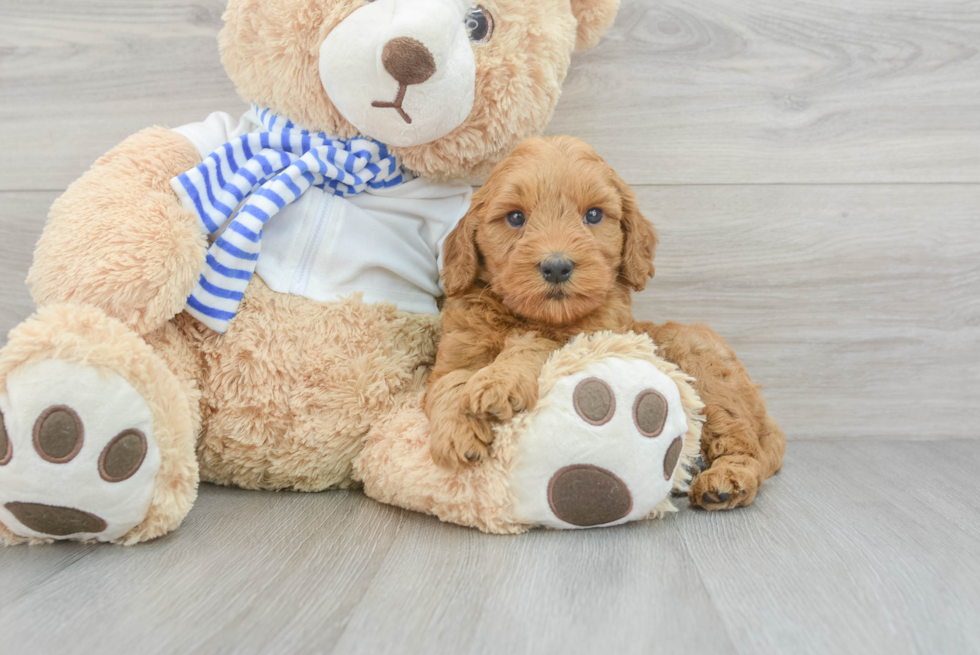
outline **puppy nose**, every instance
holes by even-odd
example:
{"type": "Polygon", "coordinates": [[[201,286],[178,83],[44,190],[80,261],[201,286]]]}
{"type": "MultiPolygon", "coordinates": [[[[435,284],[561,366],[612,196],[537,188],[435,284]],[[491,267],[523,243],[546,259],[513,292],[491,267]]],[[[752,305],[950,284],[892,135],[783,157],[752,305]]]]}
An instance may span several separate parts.
{"type": "Polygon", "coordinates": [[[575,265],[572,261],[566,258],[552,257],[539,264],[539,269],[542,276],[547,282],[554,284],[562,283],[568,280],[571,276],[575,265]]]}
{"type": "Polygon", "coordinates": [[[433,56],[423,43],[408,37],[398,37],[388,42],[385,46],[382,53],[382,62],[385,69],[399,84],[408,85],[421,84],[433,76],[436,71],[436,64],[433,56]]]}

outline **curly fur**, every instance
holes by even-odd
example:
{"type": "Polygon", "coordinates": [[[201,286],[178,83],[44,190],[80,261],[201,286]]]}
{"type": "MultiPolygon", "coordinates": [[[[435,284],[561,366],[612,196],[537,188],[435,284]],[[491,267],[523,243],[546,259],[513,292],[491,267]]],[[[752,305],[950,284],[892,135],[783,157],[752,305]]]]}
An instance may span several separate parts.
{"type": "Polygon", "coordinates": [[[475,196],[469,213],[445,242],[443,278],[449,296],[443,315],[444,333],[426,401],[426,411],[433,424],[432,448],[436,462],[446,466],[482,458],[493,436],[489,422],[509,418],[517,409],[534,406],[537,374],[549,355],[578,334],[609,330],[627,333],[633,326],[630,290],[643,288],[654,271],[652,261],[657,239],[653,226],[639,213],[632,191],[590,147],[572,136],[528,139],[495,169],[485,185],[475,196]],[[572,277],[559,287],[543,281],[537,264],[559,252],[576,263],[572,277]],[[590,208],[601,208],[605,217],[600,225],[586,226],[582,218],[590,208]],[[515,230],[505,219],[514,210],[525,214],[527,225],[515,230]]]}
{"type": "MultiPolygon", "coordinates": [[[[429,451],[430,423],[423,410],[421,393],[410,394],[401,399],[396,408],[369,432],[362,454],[355,461],[355,473],[368,495],[380,501],[435,515],[442,520],[472,527],[494,534],[517,534],[534,527],[518,520],[514,513],[515,500],[509,485],[518,443],[538,414],[547,408],[547,398],[557,382],[607,358],[640,359],[651,362],[677,383],[689,428],[685,436],[679,472],[691,467],[698,456],[703,417],[701,403],[691,385],[692,379],[675,366],[656,356],[656,348],[647,335],[617,334],[607,331],[576,339],[550,356],[535,382],[540,401],[533,409],[494,427],[494,438],[488,458],[476,465],[448,469],[435,465],[429,451]]],[[[658,518],[675,509],[668,497],[646,517],[658,518]]]]}
{"type": "Polygon", "coordinates": [[[630,291],[642,289],[654,272],[655,231],[638,210],[634,193],[586,143],[570,137],[530,138],[494,170],[486,185],[476,194],[470,213],[447,240],[443,276],[449,298],[443,314],[444,333],[424,404],[432,425],[431,448],[434,461],[447,468],[485,459],[496,436],[492,426],[537,403],[537,376],[546,358],[578,334],[603,331],[647,333],[661,347],[660,354],[696,379],[696,389],[705,403],[707,420],[701,444],[706,461],[712,466],[691,485],[691,502],[713,510],[751,504],[760,483],[779,469],[786,442],[776,423],[767,413],[762,395],[724,340],[706,326],[656,325],[633,320],[630,291]],[[559,285],[544,281],[538,263],[558,254],[575,263],[571,279],[559,285]],[[595,226],[583,221],[589,208],[601,208],[604,218],[595,226]],[[509,213],[521,211],[527,222],[517,229],[507,222],[509,213]]]}

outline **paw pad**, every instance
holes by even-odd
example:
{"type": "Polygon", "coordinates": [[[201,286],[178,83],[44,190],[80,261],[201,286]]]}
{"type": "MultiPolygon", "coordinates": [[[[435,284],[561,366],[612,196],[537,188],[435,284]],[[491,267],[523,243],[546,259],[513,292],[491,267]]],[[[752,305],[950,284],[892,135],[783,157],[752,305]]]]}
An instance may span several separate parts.
{"type": "Polygon", "coordinates": [[[617,476],[611,472],[593,465],[572,465],[559,470],[551,480],[548,489],[549,504],[556,517],[575,526],[586,527],[610,523],[621,519],[629,514],[633,506],[632,496],[626,484],[617,476]]]}
{"type": "Polygon", "coordinates": [[[581,418],[592,425],[599,426],[605,424],[613,417],[616,408],[615,395],[609,384],[600,379],[593,377],[584,380],[578,384],[573,395],[574,407],[581,418]]]}
{"type": "Polygon", "coordinates": [[[675,469],[683,448],[683,439],[679,437],[674,439],[666,454],[664,461],[664,471],[663,471],[665,480],[669,480],[672,476],[675,469]]]}
{"type": "Polygon", "coordinates": [[[8,436],[4,421],[2,412],[0,412],[0,466],[3,466],[9,463],[13,454],[12,445],[8,436]]]}
{"type": "Polygon", "coordinates": [[[24,526],[38,533],[48,535],[61,537],[81,533],[98,533],[104,531],[107,526],[105,521],[97,516],[80,510],[37,503],[9,502],[4,507],[24,526]]]}
{"type": "Polygon", "coordinates": [[[661,434],[666,422],[668,411],[668,404],[664,396],[654,389],[648,389],[638,394],[633,407],[633,420],[640,433],[649,438],[655,438],[661,434]]]}
{"type": "Polygon", "coordinates": [[[651,361],[611,358],[591,364],[580,372],[558,380],[542,400],[520,436],[511,485],[515,498],[515,512],[524,522],[556,528],[585,527],[616,524],[645,517],[669,497],[689,426],[677,384],[651,361]]]}
{"type": "Polygon", "coordinates": [[[49,462],[57,464],[64,464],[74,459],[82,448],[84,431],[82,423],[76,412],[67,406],[60,405],[47,408],[38,418],[33,428],[33,439],[34,447],[40,457],[49,462]]]}
{"type": "Polygon", "coordinates": [[[156,477],[161,464],[161,453],[153,437],[153,414],[143,397],[120,376],[72,362],[47,361],[9,373],[6,394],[0,394],[0,522],[21,537],[117,540],[143,521],[151,504],[156,477]]]}
{"type": "Polygon", "coordinates": [[[133,476],[138,470],[145,458],[147,450],[147,441],[145,435],[138,430],[131,429],[122,432],[110,441],[101,454],[99,460],[99,473],[103,480],[112,483],[121,482],[133,476]]]}

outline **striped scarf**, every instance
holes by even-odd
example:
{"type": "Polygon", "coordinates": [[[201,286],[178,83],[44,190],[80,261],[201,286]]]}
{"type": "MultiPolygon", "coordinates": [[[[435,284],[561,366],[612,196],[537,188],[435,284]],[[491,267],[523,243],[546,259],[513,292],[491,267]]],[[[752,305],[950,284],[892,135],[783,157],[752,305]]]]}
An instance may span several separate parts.
{"type": "Polygon", "coordinates": [[[313,186],[342,198],[358,194],[368,189],[388,188],[407,181],[396,159],[383,145],[368,139],[358,138],[347,141],[305,131],[267,109],[255,110],[265,130],[245,135],[221,146],[195,168],[175,178],[172,185],[184,205],[197,213],[203,231],[210,235],[217,233],[234,213],[234,218],[208,250],[204,270],[187,301],[186,310],[216,332],[225,333],[237,312],[256,267],[265,223],[313,186]]]}

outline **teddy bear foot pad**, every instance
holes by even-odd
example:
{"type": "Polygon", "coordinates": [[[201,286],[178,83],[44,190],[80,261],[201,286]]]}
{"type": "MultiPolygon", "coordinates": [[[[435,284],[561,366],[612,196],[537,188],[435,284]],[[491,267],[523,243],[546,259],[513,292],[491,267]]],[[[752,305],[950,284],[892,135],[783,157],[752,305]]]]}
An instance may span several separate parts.
{"type": "Polygon", "coordinates": [[[615,525],[639,519],[660,518],[676,509],[670,501],[671,490],[687,486],[690,466],[699,452],[703,405],[691,385],[692,379],[656,355],[656,347],[647,335],[604,333],[580,336],[550,356],[539,377],[539,400],[534,408],[496,426],[489,456],[478,464],[448,470],[434,465],[429,450],[429,424],[422,407],[422,393],[407,394],[387,418],[372,428],[360,457],[355,462],[355,472],[369,497],[495,534],[517,534],[537,527],[576,529],[615,525]]]}
{"type": "Polygon", "coordinates": [[[153,418],[150,408],[138,392],[118,376],[73,362],[48,360],[16,370],[8,378],[7,393],[0,396],[2,423],[0,430],[0,521],[14,534],[26,538],[112,541],[121,537],[145,518],[162,458],[153,436],[153,418]]]}
{"type": "Polygon", "coordinates": [[[611,525],[644,518],[657,510],[670,511],[668,498],[689,427],[677,384],[651,362],[634,359],[608,358],[589,365],[582,371],[559,380],[539,406],[518,443],[511,485],[515,499],[515,514],[521,522],[563,529],[611,525]]]}

